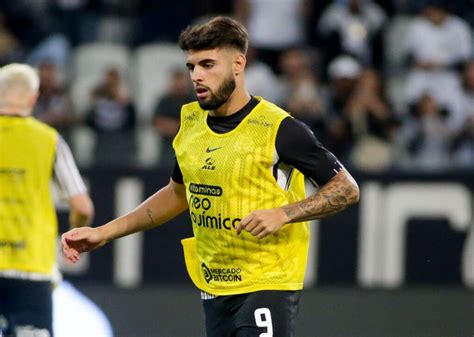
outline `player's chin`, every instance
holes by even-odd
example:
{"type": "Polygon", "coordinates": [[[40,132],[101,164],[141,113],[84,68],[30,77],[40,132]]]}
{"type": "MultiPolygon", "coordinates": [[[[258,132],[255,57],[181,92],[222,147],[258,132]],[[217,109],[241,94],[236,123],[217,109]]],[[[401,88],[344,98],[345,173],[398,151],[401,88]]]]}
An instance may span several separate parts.
{"type": "Polygon", "coordinates": [[[197,97],[197,99],[200,105],[207,107],[209,104],[211,100],[210,100],[209,96],[204,96],[206,97],[197,97]]]}

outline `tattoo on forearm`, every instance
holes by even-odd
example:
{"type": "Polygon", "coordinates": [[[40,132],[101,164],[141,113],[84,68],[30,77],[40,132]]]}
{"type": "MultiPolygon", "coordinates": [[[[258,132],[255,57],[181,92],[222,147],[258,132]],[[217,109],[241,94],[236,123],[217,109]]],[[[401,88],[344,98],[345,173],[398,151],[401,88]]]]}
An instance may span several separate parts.
{"type": "Polygon", "coordinates": [[[151,222],[151,225],[156,226],[156,224],[153,218],[152,213],[152,211],[149,207],[148,209],[147,207],[146,212],[151,222]]]}
{"type": "Polygon", "coordinates": [[[340,174],[334,178],[327,184],[322,187],[318,192],[304,200],[284,206],[283,209],[292,222],[302,221],[323,218],[338,212],[355,202],[358,198],[357,185],[350,183],[344,175],[340,174]]]}

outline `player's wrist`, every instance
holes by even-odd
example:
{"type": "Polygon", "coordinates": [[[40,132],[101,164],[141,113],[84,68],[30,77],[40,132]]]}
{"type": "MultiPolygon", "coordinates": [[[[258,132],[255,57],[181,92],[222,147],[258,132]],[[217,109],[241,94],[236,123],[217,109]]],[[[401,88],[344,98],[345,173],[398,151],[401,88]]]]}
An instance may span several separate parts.
{"type": "Polygon", "coordinates": [[[278,210],[280,214],[280,218],[282,222],[282,224],[286,224],[291,222],[292,220],[290,216],[289,211],[288,213],[284,206],[283,207],[279,207],[278,210]]]}
{"type": "Polygon", "coordinates": [[[98,236],[99,246],[102,246],[113,240],[115,238],[112,231],[109,229],[111,229],[108,223],[107,225],[100,226],[96,228],[95,229],[97,233],[98,236]]]}

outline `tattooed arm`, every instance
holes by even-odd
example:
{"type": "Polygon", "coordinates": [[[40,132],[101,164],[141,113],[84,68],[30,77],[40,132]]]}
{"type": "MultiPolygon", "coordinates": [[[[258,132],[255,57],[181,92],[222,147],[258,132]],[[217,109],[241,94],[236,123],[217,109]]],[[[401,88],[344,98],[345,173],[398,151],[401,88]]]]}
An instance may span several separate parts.
{"type": "Polygon", "coordinates": [[[338,212],[359,200],[359,192],[358,185],[349,173],[344,168],[327,183],[321,187],[318,191],[306,199],[282,207],[289,220],[288,222],[294,222],[317,219],[323,218],[338,212]]]}
{"type": "Polygon", "coordinates": [[[130,234],[156,227],[172,219],[184,211],[188,208],[184,185],[170,180],[170,183],[150,197],[132,211],[104,225],[94,228],[86,227],[76,228],[62,235],[63,251],[66,257],[73,262],[79,261],[79,253],[92,250],[102,246],[112,240],[130,234]]]}
{"type": "Polygon", "coordinates": [[[338,212],[359,200],[359,192],[358,185],[352,177],[345,169],[341,169],[335,176],[324,185],[320,187],[318,191],[309,197],[301,201],[286,205],[282,207],[266,210],[256,210],[244,218],[236,228],[237,234],[239,235],[244,229],[260,239],[266,236],[277,232],[285,223],[296,222],[323,218],[338,212]]]}

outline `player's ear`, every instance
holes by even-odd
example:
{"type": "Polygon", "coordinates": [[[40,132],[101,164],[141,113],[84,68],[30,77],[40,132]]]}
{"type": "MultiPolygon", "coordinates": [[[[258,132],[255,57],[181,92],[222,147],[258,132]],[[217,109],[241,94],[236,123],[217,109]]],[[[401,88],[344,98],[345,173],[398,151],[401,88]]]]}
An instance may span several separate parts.
{"type": "Polygon", "coordinates": [[[39,92],[37,91],[35,91],[29,96],[27,101],[28,107],[29,108],[33,109],[36,103],[39,96],[39,92]]]}
{"type": "Polygon", "coordinates": [[[240,53],[238,54],[237,54],[234,60],[233,67],[233,72],[235,76],[238,76],[243,73],[246,63],[246,58],[244,54],[240,53]]]}

